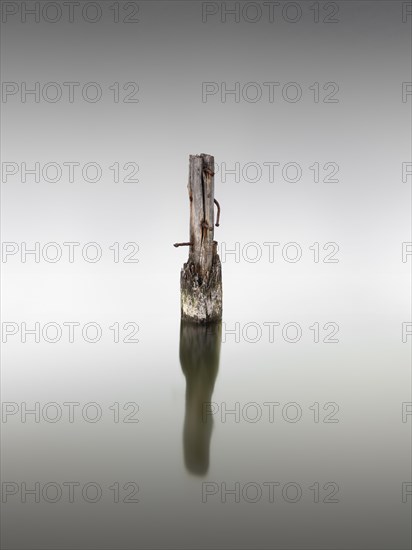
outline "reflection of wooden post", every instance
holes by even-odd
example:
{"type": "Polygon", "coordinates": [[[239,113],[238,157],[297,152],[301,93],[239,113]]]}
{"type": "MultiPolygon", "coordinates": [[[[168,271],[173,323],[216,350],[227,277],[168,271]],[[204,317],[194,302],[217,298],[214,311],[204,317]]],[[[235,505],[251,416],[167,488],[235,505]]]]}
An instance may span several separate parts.
{"type": "Polygon", "coordinates": [[[213,424],[213,418],[210,413],[212,395],[216,378],[218,373],[221,342],[221,322],[207,325],[198,325],[181,321],[180,334],[180,363],[186,379],[186,402],[183,438],[185,465],[189,472],[199,475],[204,475],[208,472],[210,446],[213,424]]]}
{"type": "Polygon", "coordinates": [[[217,250],[217,243],[214,239],[214,156],[203,154],[200,155],[190,155],[189,166],[189,181],[188,186],[190,205],[190,240],[189,257],[181,272],[181,311],[182,319],[202,323],[222,320],[222,296],[221,265],[217,250]]]}

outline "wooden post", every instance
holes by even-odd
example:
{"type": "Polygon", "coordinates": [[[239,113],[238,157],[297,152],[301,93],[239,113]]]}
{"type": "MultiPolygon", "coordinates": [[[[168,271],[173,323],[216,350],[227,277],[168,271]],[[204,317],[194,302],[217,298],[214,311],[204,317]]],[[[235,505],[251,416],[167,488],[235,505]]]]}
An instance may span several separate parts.
{"type": "Polygon", "coordinates": [[[190,243],[176,243],[175,246],[189,245],[189,257],[181,271],[181,316],[183,320],[204,323],[219,321],[222,319],[222,294],[221,265],[217,250],[217,243],[214,239],[214,157],[206,154],[190,155],[189,162],[189,179],[188,186],[190,206],[190,243]]]}

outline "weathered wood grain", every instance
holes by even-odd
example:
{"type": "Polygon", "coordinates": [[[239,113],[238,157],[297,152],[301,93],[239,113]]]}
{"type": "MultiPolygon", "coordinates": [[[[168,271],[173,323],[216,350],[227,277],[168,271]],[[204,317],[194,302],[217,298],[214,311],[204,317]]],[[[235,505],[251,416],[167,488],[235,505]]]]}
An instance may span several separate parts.
{"type": "Polygon", "coordinates": [[[189,155],[189,175],[188,188],[190,207],[190,243],[177,243],[177,245],[189,244],[189,257],[181,272],[181,309],[182,319],[203,323],[221,320],[222,316],[222,297],[221,266],[219,257],[217,253],[217,243],[214,239],[214,157],[206,154],[189,155]]]}

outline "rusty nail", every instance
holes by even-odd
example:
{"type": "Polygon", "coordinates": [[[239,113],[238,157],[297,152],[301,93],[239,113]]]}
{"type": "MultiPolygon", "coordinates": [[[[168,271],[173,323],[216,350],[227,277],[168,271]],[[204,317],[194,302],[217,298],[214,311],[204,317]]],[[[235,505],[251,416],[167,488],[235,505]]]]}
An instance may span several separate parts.
{"type": "Polygon", "coordinates": [[[190,242],[186,242],[182,243],[176,243],[173,245],[174,247],[187,246],[192,246],[192,243],[190,242]]]}
{"type": "Polygon", "coordinates": [[[215,225],[218,227],[219,226],[220,214],[220,206],[217,200],[215,199],[214,198],[214,202],[217,206],[217,220],[215,225]]]}

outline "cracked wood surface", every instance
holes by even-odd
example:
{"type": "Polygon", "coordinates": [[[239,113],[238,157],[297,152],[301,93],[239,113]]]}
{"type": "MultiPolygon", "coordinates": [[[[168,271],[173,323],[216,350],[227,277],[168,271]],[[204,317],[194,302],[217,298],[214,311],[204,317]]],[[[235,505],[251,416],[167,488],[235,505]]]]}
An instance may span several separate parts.
{"type": "Polygon", "coordinates": [[[190,241],[191,243],[189,259],[195,266],[196,271],[203,277],[206,277],[212,266],[213,252],[214,226],[214,157],[210,155],[203,155],[190,155],[189,166],[189,177],[188,188],[190,204],[190,241]]]}
{"type": "Polygon", "coordinates": [[[189,245],[189,257],[181,272],[181,309],[182,319],[203,323],[221,320],[222,312],[221,264],[217,251],[217,243],[214,239],[214,157],[206,154],[189,155],[189,175],[188,188],[190,207],[190,243],[176,243],[175,246],[189,245]]]}

